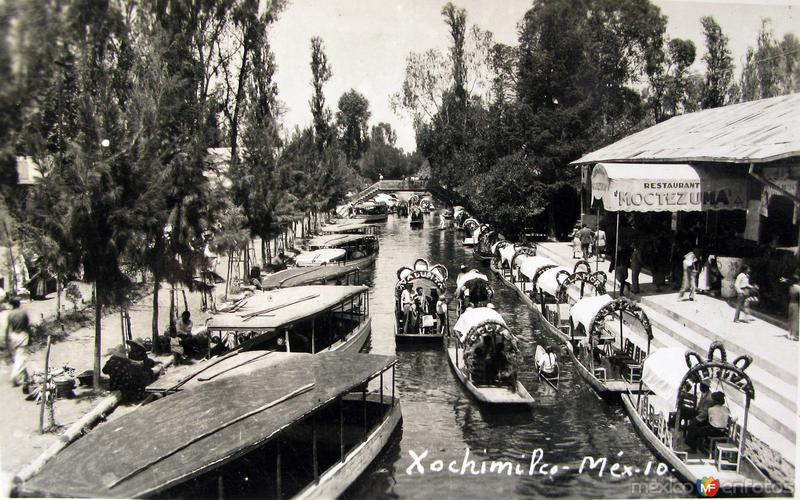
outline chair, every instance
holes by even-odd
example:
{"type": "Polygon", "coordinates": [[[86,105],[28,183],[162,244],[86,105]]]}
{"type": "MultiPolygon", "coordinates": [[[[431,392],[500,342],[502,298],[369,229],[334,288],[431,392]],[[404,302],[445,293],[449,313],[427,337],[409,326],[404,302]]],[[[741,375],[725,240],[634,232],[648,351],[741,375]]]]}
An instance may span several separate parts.
{"type": "Polygon", "coordinates": [[[740,455],[738,447],[736,444],[727,442],[716,443],[717,455],[715,461],[718,469],[721,470],[730,469],[738,472],[740,465],[740,455]]]}
{"type": "MultiPolygon", "coordinates": [[[[730,418],[728,424],[727,431],[725,436],[709,436],[705,438],[705,441],[708,445],[708,452],[709,450],[708,459],[714,459],[715,449],[724,444],[735,446],[738,442],[738,437],[741,435],[736,429],[737,427],[737,418],[730,418]]],[[[737,459],[737,469],[738,467],[738,457],[737,459]]],[[[737,455],[738,453],[738,447],[737,449],[737,455]]]]}
{"type": "Polygon", "coordinates": [[[606,372],[605,368],[595,368],[594,371],[594,376],[601,381],[605,382],[606,380],[606,372]]]}

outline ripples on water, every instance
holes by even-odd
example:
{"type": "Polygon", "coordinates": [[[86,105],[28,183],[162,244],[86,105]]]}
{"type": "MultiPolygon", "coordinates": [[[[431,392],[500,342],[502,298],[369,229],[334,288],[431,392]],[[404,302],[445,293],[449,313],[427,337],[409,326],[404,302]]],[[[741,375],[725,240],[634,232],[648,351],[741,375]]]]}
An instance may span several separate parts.
{"type": "MultiPolygon", "coordinates": [[[[361,275],[373,284],[371,295],[372,333],[370,353],[397,355],[397,389],[401,399],[403,418],[402,428],[373,465],[346,493],[347,498],[506,498],[526,496],[571,497],[615,497],[619,498],[684,496],[685,487],[671,475],[614,479],[606,471],[600,479],[595,472],[577,473],[584,457],[608,457],[608,467],[615,462],[643,469],[652,460],[654,471],[657,459],[637,436],[620,403],[602,401],[579,376],[565,351],[560,355],[561,377],[557,391],[539,380],[532,368],[535,345],[539,343],[559,346],[556,338],[542,332],[532,313],[515,293],[492,275],[488,267],[478,264],[461,244],[461,234],[454,230],[438,231],[438,215],[427,215],[424,229],[409,229],[408,219],[391,216],[382,232],[380,252],[375,268],[361,275]],[[445,354],[439,345],[396,348],[394,338],[394,304],[393,293],[398,267],[411,265],[419,256],[446,266],[454,278],[461,264],[477,267],[489,276],[495,291],[493,302],[514,333],[518,335],[525,360],[519,378],[537,402],[532,408],[519,411],[497,411],[481,406],[464,391],[449,367],[445,354]],[[460,469],[467,447],[480,468],[481,460],[505,460],[520,464],[526,475],[510,476],[493,473],[473,476],[449,473],[445,467],[454,459],[460,469]],[[544,456],[541,462],[570,467],[553,475],[527,476],[531,453],[541,447],[544,456]],[[428,450],[425,475],[407,474],[406,470],[413,462],[409,450],[419,454],[428,450]],[[444,460],[444,472],[430,472],[429,465],[436,459],[444,460]]],[[[450,296],[454,291],[454,280],[450,279],[450,296]]]]}

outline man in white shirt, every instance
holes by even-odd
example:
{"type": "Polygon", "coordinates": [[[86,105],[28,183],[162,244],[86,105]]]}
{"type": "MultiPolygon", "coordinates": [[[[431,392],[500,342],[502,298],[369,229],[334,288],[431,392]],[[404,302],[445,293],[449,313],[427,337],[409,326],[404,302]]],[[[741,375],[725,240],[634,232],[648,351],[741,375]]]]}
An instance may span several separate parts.
{"type": "Polygon", "coordinates": [[[682,299],[684,293],[688,291],[689,292],[689,296],[688,300],[693,301],[696,287],[696,279],[697,273],[696,266],[699,260],[699,249],[695,248],[695,249],[687,253],[684,257],[682,265],[683,267],[683,280],[679,295],[679,300],[682,299]]]}
{"type": "Polygon", "coordinates": [[[750,267],[745,265],[735,279],[734,286],[737,296],[737,304],[733,322],[740,322],[739,316],[743,308],[745,312],[745,317],[741,322],[749,322],[751,314],[748,302],[747,300],[753,292],[754,288],[749,282],[750,274],[750,267]]]}
{"type": "Polygon", "coordinates": [[[725,396],[723,392],[719,391],[712,393],[713,404],[708,409],[708,421],[704,423],[696,422],[691,425],[687,432],[686,442],[689,447],[689,453],[696,453],[698,448],[703,442],[706,437],[723,437],[727,435],[730,416],[730,411],[725,404],[725,396]]]}
{"type": "Polygon", "coordinates": [[[412,287],[412,283],[407,283],[401,295],[401,305],[404,317],[404,322],[403,333],[408,335],[412,317],[412,313],[413,297],[411,291],[412,287]]]}

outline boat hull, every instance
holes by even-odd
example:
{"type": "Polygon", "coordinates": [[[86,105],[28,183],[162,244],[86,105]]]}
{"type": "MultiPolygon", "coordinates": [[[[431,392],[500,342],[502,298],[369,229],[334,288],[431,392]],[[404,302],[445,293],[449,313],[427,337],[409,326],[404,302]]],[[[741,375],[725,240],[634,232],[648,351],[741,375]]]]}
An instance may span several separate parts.
{"type": "MultiPolygon", "coordinates": [[[[726,496],[745,496],[756,493],[763,495],[765,491],[770,491],[767,479],[763,476],[755,479],[746,478],[738,474],[740,481],[731,477],[733,471],[719,471],[712,465],[699,464],[692,466],[683,461],[665,444],[659,438],[647,425],[636,410],[635,396],[631,393],[625,393],[620,396],[624,407],[637,433],[643,438],[647,445],[659,458],[665,462],[679,479],[693,486],[705,477],[710,476],[719,479],[720,494],[726,496]]],[[[747,466],[757,470],[753,464],[748,462],[747,466]]],[[[748,461],[747,457],[743,457],[742,462],[748,461]]]]}
{"type": "MultiPolygon", "coordinates": [[[[326,499],[339,497],[367,468],[377,457],[386,446],[395,430],[402,420],[401,406],[399,400],[395,400],[395,404],[390,409],[386,417],[380,425],[370,433],[366,440],[349,452],[344,459],[320,475],[318,482],[309,486],[293,498],[302,499],[326,499]]],[[[383,396],[390,401],[391,397],[383,396]]]]}
{"type": "Polygon", "coordinates": [[[333,346],[328,350],[340,352],[359,352],[365,344],[371,333],[371,318],[358,328],[358,329],[349,336],[345,342],[333,346]]]}
{"type": "Polygon", "coordinates": [[[517,381],[515,391],[511,391],[508,387],[492,386],[488,386],[484,387],[475,385],[469,380],[467,375],[456,365],[456,349],[448,346],[447,350],[448,360],[453,371],[463,386],[467,389],[469,393],[479,401],[486,404],[501,405],[529,405],[534,403],[534,398],[530,395],[521,382],[517,381]]]}

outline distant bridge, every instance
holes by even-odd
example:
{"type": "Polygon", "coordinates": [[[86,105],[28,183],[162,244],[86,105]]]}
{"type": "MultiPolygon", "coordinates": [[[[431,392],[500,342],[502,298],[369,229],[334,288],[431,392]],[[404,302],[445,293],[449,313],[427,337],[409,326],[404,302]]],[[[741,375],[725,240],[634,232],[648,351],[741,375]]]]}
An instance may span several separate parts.
{"type": "Polygon", "coordinates": [[[380,180],[369,186],[354,196],[350,201],[350,203],[356,204],[368,199],[380,192],[428,192],[428,180],[380,180]]]}

